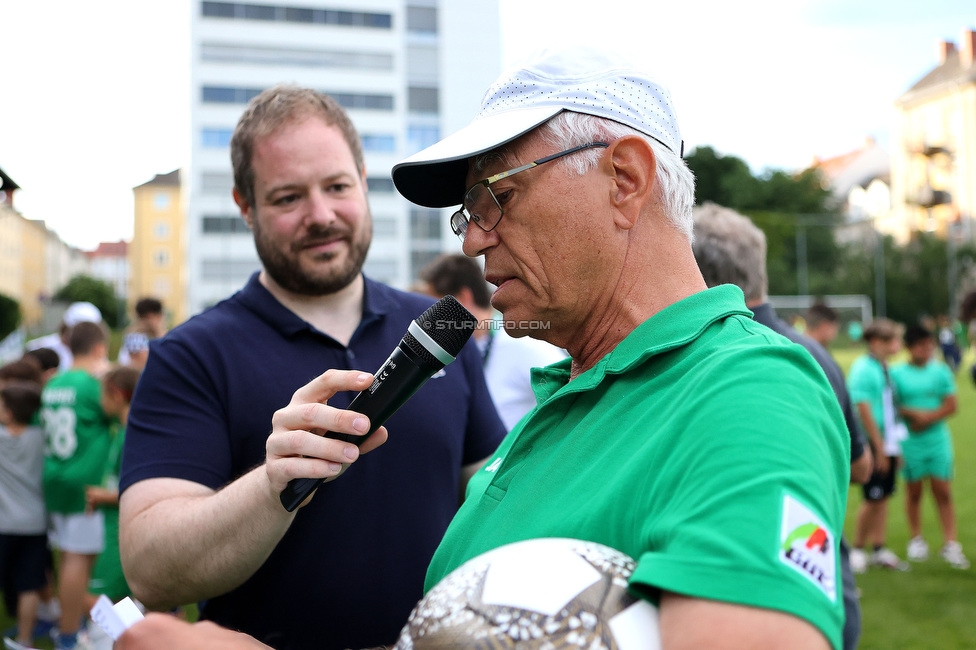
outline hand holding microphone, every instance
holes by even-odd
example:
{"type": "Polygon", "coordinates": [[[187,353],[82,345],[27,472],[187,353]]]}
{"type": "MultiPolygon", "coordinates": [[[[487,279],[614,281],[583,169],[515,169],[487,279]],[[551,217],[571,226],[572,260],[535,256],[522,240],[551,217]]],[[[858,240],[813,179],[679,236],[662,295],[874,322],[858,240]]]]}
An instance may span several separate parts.
{"type": "MultiPolygon", "coordinates": [[[[359,451],[343,445],[337,449],[332,441],[337,440],[361,446],[361,451],[367,451],[381,444],[383,440],[370,440],[374,433],[436,372],[454,360],[477,326],[477,319],[450,295],[436,303],[410,324],[408,330],[385,363],[371,377],[367,374],[329,372],[297,391],[289,408],[275,414],[275,429],[303,424],[279,420],[293,418],[332,417],[335,429],[363,432],[358,435],[329,430],[324,433],[326,440],[309,440],[306,436],[295,449],[296,438],[281,439],[273,434],[268,443],[269,462],[281,444],[308,458],[307,468],[310,474],[320,473],[311,470],[330,453],[347,453],[341,463],[354,461],[359,451]],[[361,391],[345,411],[310,402],[320,402],[341,390],[341,386],[358,387],[361,391]],[[366,423],[356,413],[368,417],[368,428],[356,428],[366,423]]],[[[326,479],[322,478],[297,478],[291,480],[280,495],[281,504],[291,513],[326,479]]],[[[335,474],[339,474],[340,467],[331,467],[335,474]]],[[[338,460],[334,457],[330,462],[337,464],[338,460]]],[[[270,466],[269,477],[274,482],[270,466]]]]}

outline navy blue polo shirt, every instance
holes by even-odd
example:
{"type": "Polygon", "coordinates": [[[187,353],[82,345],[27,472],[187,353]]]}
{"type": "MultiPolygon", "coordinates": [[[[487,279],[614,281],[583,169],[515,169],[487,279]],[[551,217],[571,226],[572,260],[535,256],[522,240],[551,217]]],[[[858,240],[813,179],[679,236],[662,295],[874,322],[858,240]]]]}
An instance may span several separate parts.
{"type": "MultiPolygon", "coordinates": [[[[205,603],[201,616],[252,635],[278,650],[300,649],[359,648],[393,643],[413,606],[421,598],[426,566],[457,509],[461,466],[489,457],[505,434],[486,387],[477,347],[470,341],[441,377],[431,378],[387,423],[389,442],[358,460],[341,478],[322,487],[309,505],[300,510],[293,524],[265,564],[243,586],[205,603]]],[[[405,293],[366,279],[363,318],[346,347],[283,307],[259,282],[255,273],[241,291],[152,342],[148,363],[137,386],[127,424],[120,490],[146,478],[169,477],[189,480],[217,490],[264,461],[273,412],[287,405],[296,390],[329,368],[376,371],[400,341],[410,323],[433,302],[427,297],[405,293]]],[[[329,404],[345,409],[356,393],[340,393],[329,404]]]]}

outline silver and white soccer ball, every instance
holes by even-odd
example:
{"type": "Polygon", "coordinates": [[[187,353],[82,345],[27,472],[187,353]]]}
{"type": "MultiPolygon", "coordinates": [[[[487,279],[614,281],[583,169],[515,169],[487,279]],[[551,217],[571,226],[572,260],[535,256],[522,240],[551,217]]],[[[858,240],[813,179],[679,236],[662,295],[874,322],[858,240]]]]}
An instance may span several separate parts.
{"type": "Polygon", "coordinates": [[[578,647],[590,650],[660,650],[657,609],[648,602],[634,597],[627,591],[627,581],[635,566],[635,561],[625,554],[597,543],[565,538],[540,538],[508,544],[481,555],[465,563],[443,579],[418,603],[402,631],[395,650],[427,650],[455,648],[549,650],[578,647]]]}

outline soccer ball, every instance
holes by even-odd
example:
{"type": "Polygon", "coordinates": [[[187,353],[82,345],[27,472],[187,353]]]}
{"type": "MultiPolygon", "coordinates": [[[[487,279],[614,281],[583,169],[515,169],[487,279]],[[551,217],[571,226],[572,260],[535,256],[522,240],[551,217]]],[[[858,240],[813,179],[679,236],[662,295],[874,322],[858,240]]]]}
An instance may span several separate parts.
{"type": "Polygon", "coordinates": [[[478,556],[459,567],[437,584],[415,607],[402,631],[395,650],[426,650],[454,648],[549,650],[568,648],[584,648],[588,650],[660,650],[657,609],[648,602],[634,597],[627,590],[627,582],[636,562],[626,554],[597,543],[565,538],[542,538],[508,544],[478,556]]]}

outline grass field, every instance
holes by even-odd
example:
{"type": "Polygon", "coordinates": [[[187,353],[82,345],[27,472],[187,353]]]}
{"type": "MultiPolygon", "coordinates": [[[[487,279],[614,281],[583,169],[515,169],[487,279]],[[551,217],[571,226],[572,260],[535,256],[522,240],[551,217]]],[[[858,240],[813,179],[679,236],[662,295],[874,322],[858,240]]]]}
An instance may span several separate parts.
{"type": "MultiPolygon", "coordinates": [[[[957,377],[959,392],[959,409],[949,422],[954,441],[956,472],[953,488],[959,537],[975,567],[965,571],[953,570],[936,553],[942,541],[934,504],[929,493],[925,492],[922,507],[923,532],[933,552],[927,562],[913,564],[909,572],[872,569],[857,578],[861,593],[863,628],[860,649],[867,650],[940,650],[976,648],[976,390],[965,369],[973,360],[971,356],[963,362],[957,377]]],[[[899,484],[890,502],[888,533],[888,545],[904,559],[908,539],[903,484],[899,484]]],[[[849,539],[854,535],[854,515],[862,499],[860,489],[852,489],[849,496],[848,513],[845,529],[849,539]]],[[[842,366],[847,367],[859,351],[847,350],[835,353],[842,366]]]]}
{"type": "MultiPolygon", "coordinates": [[[[903,572],[873,569],[858,577],[863,615],[861,650],[960,650],[976,648],[976,391],[965,370],[973,360],[971,356],[965,360],[957,378],[959,389],[959,410],[950,421],[955,443],[956,467],[954,494],[960,540],[975,566],[968,571],[951,569],[936,553],[942,541],[933,503],[929,494],[925,495],[922,508],[924,534],[933,550],[932,557],[924,563],[913,563],[911,571],[903,572]]],[[[891,501],[888,541],[890,547],[903,557],[908,539],[903,503],[904,491],[901,484],[891,501]]],[[[849,539],[854,534],[854,515],[861,500],[860,489],[852,489],[849,496],[848,515],[845,529],[849,539]]],[[[838,361],[846,369],[861,350],[835,350],[838,361]]],[[[0,631],[10,628],[14,622],[0,607],[0,631]]],[[[37,644],[42,649],[52,648],[50,642],[43,640],[37,644]]]]}

